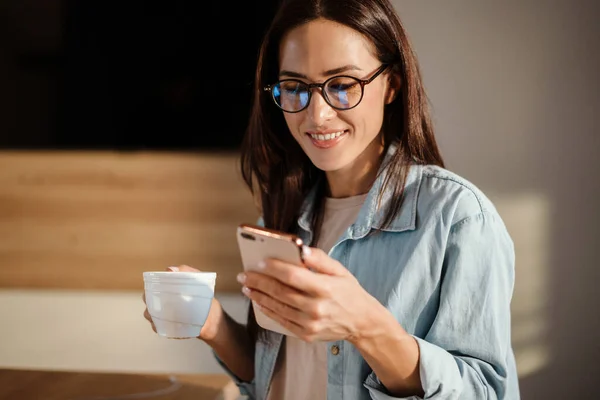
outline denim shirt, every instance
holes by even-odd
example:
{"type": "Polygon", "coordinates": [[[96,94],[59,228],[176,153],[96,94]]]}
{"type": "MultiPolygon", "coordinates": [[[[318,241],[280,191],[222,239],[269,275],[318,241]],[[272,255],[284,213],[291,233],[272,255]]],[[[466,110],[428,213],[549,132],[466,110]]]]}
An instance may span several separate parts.
{"type": "MultiPolygon", "coordinates": [[[[520,398],[516,366],[511,344],[511,326],[510,305],[514,283],[514,245],[501,218],[489,199],[470,182],[440,167],[413,165],[407,178],[404,202],[397,216],[388,227],[381,227],[386,207],[390,202],[392,189],[385,190],[378,208],[378,195],[383,185],[385,171],[375,181],[356,220],[330,250],[329,255],[343,264],[358,280],[363,288],[387,308],[406,331],[416,338],[420,351],[420,377],[425,399],[506,399],[515,400],[520,398]],[[366,235],[375,230],[378,234],[366,235]]],[[[355,347],[345,340],[327,343],[336,350],[328,352],[328,376],[327,399],[332,400],[371,399],[382,400],[401,399],[389,393],[355,347]]],[[[278,353],[282,349],[283,335],[261,329],[255,351],[255,379],[251,382],[242,382],[217,358],[218,362],[234,380],[242,393],[253,399],[266,399],[278,353]]],[[[300,236],[306,243],[311,243],[310,217],[315,192],[308,196],[299,220],[300,236]]],[[[396,149],[391,146],[386,158],[396,149]]],[[[413,395],[404,399],[420,399],[413,395]]],[[[311,382],[298,382],[303,386],[311,382]]]]}

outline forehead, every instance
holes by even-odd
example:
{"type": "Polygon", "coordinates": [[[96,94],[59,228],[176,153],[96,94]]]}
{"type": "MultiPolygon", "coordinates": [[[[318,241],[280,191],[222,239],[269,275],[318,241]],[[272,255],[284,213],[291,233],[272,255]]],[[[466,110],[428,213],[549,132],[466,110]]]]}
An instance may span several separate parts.
{"type": "Polygon", "coordinates": [[[280,68],[304,74],[311,77],[317,77],[322,76],[322,72],[342,66],[353,64],[364,70],[371,68],[378,65],[378,61],[374,54],[374,46],[366,37],[353,29],[341,24],[331,21],[321,19],[306,23],[290,31],[281,39],[279,56],[280,68]]]}

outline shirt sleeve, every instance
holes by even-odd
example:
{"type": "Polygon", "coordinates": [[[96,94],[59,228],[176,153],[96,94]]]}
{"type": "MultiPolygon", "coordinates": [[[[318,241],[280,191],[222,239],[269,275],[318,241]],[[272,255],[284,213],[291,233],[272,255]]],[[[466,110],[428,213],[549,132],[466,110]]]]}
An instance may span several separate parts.
{"type": "Polygon", "coordinates": [[[256,399],[255,389],[256,387],[254,379],[250,382],[246,382],[242,380],[233,373],[222,361],[218,356],[214,350],[212,350],[213,355],[218,363],[222,368],[227,375],[232,379],[239,389],[241,395],[246,396],[250,400],[256,399]]]}
{"type": "MultiPolygon", "coordinates": [[[[451,228],[445,253],[441,281],[439,308],[433,324],[424,338],[416,337],[420,351],[420,376],[425,399],[459,399],[463,400],[488,399],[504,399],[507,394],[507,380],[512,354],[510,339],[510,304],[514,283],[514,245],[499,215],[483,212],[458,222],[451,228]]],[[[364,384],[370,392],[372,399],[380,400],[403,399],[421,399],[416,396],[399,398],[391,396],[375,374],[371,372],[364,384]]]]}

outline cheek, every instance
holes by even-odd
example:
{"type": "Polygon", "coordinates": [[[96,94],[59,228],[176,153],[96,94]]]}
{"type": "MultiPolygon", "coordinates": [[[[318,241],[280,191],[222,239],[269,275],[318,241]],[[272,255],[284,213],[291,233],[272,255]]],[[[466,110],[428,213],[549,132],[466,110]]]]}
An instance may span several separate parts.
{"type": "Polygon", "coordinates": [[[374,92],[370,93],[366,93],[361,103],[361,107],[356,111],[360,111],[360,119],[368,130],[375,130],[378,132],[383,122],[384,107],[385,103],[381,92],[374,92]]]}
{"type": "Polygon", "coordinates": [[[299,131],[299,127],[300,127],[302,120],[301,113],[284,113],[284,117],[289,130],[293,134],[291,135],[297,136],[299,131]]]}
{"type": "Polygon", "coordinates": [[[363,102],[372,110],[379,110],[379,109],[383,110],[385,103],[385,92],[384,94],[385,87],[373,87],[372,90],[366,90],[363,96],[362,102],[363,102]]]}

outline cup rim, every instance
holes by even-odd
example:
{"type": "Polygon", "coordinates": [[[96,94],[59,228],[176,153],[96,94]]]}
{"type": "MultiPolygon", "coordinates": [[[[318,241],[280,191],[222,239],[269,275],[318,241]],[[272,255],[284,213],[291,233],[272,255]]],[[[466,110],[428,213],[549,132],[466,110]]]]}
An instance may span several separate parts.
{"type": "Polygon", "coordinates": [[[177,271],[179,272],[171,271],[144,271],[143,274],[143,279],[146,280],[150,279],[153,280],[198,280],[199,277],[201,281],[202,280],[216,280],[217,272],[207,272],[177,271]]]}

